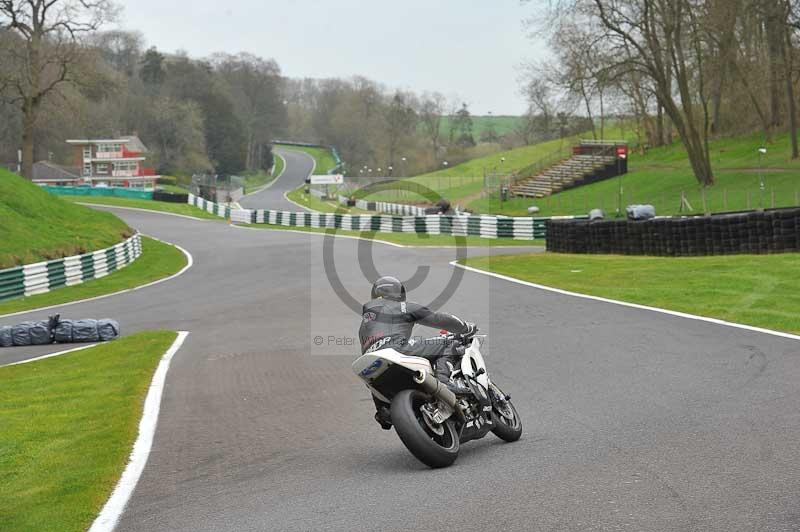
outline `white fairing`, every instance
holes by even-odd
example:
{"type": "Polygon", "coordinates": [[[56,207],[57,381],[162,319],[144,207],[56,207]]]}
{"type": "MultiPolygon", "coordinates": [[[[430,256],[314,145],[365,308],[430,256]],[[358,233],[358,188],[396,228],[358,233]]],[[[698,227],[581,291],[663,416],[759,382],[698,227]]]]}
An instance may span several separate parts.
{"type": "Polygon", "coordinates": [[[423,358],[405,355],[391,348],[387,348],[364,354],[353,362],[352,369],[358,377],[365,381],[367,385],[373,393],[381,399],[389,402],[389,399],[384,396],[372,386],[372,382],[394,365],[400,365],[414,372],[432,373],[432,367],[429,361],[423,358]]]}
{"type": "Polygon", "coordinates": [[[473,338],[471,345],[467,349],[461,361],[461,371],[464,376],[475,376],[479,369],[483,369],[484,373],[477,377],[477,381],[488,390],[490,382],[484,359],[480,351],[480,344],[483,337],[477,336],[473,338]]]}

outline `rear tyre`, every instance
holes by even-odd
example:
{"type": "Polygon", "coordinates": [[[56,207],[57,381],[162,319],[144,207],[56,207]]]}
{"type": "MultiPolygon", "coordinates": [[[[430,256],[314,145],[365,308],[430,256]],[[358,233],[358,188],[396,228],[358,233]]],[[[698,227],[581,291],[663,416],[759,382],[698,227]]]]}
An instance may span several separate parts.
{"type": "Polygon", "coordinates": [[[397,433],[403,443],[416,458],[430,467],[435,468],[447,467],[456,460],[459,450],[459,438],[453,421],[449,419],[438,425],[432,423],[422,412],[421,407],[429,402],[429,397],[421,391],[415,390],[403,390],[394,397],[391,404],[391,418],[397,433]]]}
{"type": "Polygon", "coordinates": [[[510,400],[505,401],[505,395],[497,386],[491,383],[491,393],[493,405],[492,414],[493,427],[492,432],[501,439],[507,442],[513,442],[518,440],[522,434],[522,426],[520,418],[514,406],[510,400]]]}

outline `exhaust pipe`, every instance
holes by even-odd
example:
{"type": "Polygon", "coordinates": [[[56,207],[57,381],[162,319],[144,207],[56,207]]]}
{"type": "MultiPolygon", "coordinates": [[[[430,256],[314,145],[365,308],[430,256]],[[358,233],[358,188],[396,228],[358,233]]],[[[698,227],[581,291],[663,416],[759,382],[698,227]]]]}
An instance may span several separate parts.
{"type": "Polygon", "coordinates": [[[424,371],[419,371],[412,379],[419,385],[422,390],[436,397],[441,400],[455,411],[459,416],[463,418],[463,413],[456,396],[447,386],[436,378],[431,373],[424,371]]]}

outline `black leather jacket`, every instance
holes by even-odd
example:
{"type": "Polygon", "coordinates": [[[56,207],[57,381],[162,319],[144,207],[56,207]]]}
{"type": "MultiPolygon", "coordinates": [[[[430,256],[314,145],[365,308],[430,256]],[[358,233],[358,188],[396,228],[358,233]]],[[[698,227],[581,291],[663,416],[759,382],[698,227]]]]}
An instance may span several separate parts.
{"type": "Polygon", "coordinates": [[[424,306],[410,302],[400,302],[384,299],[375,299],[363,305],[362,314],[362,321],[359,332],[362,354],[372,349],[404,346],[411,337],[414,325],[419,324],[430,327],[443,329],[458,334],[466,333],[468,328],[465,322],[456,316],[447,313],[435,312],[424,306]]]}

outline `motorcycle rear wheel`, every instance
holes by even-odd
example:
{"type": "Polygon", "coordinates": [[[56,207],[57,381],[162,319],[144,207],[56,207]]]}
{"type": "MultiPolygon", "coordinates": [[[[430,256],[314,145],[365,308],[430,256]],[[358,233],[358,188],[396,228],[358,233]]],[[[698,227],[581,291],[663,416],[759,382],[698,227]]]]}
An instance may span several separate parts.
{"type": "Polygon", "coordinates": [[[437,427],[438,430],[432,430],[430,422],[425,419],[420,408],[430,400],[426,394],[418,390],[403,390],[394,397],[391,404],[391,418],[397,433],[403,443],[418,460],[432,468],[447,467],[455,461],[459,452],[459,437],[453,421],[449,419],[437,427]]]}

